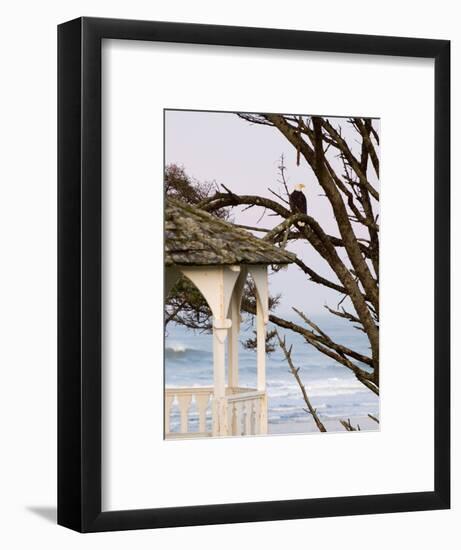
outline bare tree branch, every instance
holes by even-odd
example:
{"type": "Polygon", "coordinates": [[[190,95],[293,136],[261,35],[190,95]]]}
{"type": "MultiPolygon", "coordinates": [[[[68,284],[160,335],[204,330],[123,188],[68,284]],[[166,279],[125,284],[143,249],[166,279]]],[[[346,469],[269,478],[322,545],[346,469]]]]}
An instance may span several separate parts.
{"type": "Polygon", "coordinates": [[[295,368],[291,357],[292,347],[287,348],[286,343],[286,339],[285,337],[282,339],[277,331],[276,332],[277,337],[280,346],[284,353],[291,372],[299,386],[305,402],[307,406],[307,412],[311,414],[317,427],[320,432],[325,432],[327,431],[324,425],[321,421],[318,415],[316,410],[312,405],[308,396],[305,388],[299,375],[299,367],[295,368]]]}
{"type": "Polygon", "coordinates": [[[346,422],[346,420],[340,420],[340,422],[346,430],[347,431],[360,431],[360,427],[358,424],[356,428],[352,426],[352,425],[349,418],[346,422]]]}
{"type": "Polygon", "coordinates": [[[359,131],[362,136],[364,144],[370,156],[374,168],[377,176],[379,179],[379,159],[374,146],[371,140],[370,135],[372,130],[371,121],[368,119],[353,118],[353,123],[359,131]]]}

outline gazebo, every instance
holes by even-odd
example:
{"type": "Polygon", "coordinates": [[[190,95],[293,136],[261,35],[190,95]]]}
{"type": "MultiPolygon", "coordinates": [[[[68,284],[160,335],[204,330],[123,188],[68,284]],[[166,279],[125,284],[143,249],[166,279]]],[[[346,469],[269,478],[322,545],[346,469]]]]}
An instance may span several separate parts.
{"type": "Polygon", "coordinates": [[[181,276],[187,277],[200,291],[210,308],[213,316],[213,387],[165,388],[165,438],[212,436],[254,435],[267,434],[267,405],[265,356],[266,326],[268,322],[268,281],[267,266],[273,264],[287,264],[293,262],[294,255],[254,236],[249,232],[195,207],[172,198],[167,198],[165,208],[165,298],[181,276]],[[245,282],[250,274],[255,284],[257,305],[256,318],[257,345],[256,354],[256,388],[244,388],[239,386],[238,357],[241,301],[245,282]],[[180,432],[171,432],[171,414],[173,403],[180,407],[180,432]],[[198,431],[193,432],[189,430],[190,407],[194,401],[199,418],[198,431]],[[207,412],[211,408],[211,432],[207,427],[207,412]],[[226,343],[227,347],[227,384],[226,379],[226,343]]]}

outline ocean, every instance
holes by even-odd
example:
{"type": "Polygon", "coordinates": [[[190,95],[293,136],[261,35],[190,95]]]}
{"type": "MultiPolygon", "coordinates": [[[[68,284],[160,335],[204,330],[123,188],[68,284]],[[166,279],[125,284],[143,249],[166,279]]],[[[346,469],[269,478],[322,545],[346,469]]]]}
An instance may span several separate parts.
{"type": "MultiPolygon", "coordinates": [[[[341,431],[345,430],[339,423],[339,419],[365,419],[369,413],[379,417],[379,398],[361,384],[349,370],[315,349],[300,336],[290,331],[278,331],[286,335],[287,345],[293,345],[292,357],[296,367],[300,367],[299,373],[312,403],[321,419],[341,431]]],[[[170,323],[167,328],[165,340],[165,385],[172,387],[211,386],[213,382],[212,336],[205,334],[170,323]]],[[[290,431],[315,431],[310,414],[305,413],[305,405],[299,387],[289,369],[283,353],[277,345],[275,351],[266,356],[266,375],[268,398],[268,416],[269,432],[283,433],[283,426],[290,426],[290,431]]],[[[364,334],[347,321],[325,315],[312,319],[334,340],[365,354],[369,354],[368,342],[364,334]]],[[[256,353],[240,345],[239,356],[239,386],[256,387],[256,353]]],[[[241,341],[251,337],[253,328],[244,323],[241,332],[241,341]]],[[[179,411],[173,411],[172,420],[173,432],[179,424],[179,411]]],[[[378,425],[372,422],[368,429],[378,429],[378,425]]],[[[191,428],[193,429],[194,419],[193,414],[191,428]]],[[[297,323],[299,319],[291,318],[297,323]]],[[[269,324],[268,329],[274,328],[269,324]]]]}

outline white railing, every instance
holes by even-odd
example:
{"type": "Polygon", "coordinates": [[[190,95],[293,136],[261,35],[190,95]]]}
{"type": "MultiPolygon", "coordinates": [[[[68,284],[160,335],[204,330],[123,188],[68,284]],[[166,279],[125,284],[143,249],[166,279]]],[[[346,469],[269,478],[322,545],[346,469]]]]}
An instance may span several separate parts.
{"type": "Polygon", "coordinates": [[[187,434],[198,436],[202,436],[211,435],[211,430],[207,430],[208,417],[211,417],[210,406],[210,399],[213,393],[213,388],[209,387],[198,387],[196,388],[167,388],[165,391],[165,433],[166,437],[176,437],[187,434]],[[179,408],[179,431],[172,432],[172,420],[177,414],[174,409],[179,408]],[[197,430],[191,431],[190,426],[192,415],[194,419],[198,416],[198,425],[197,430]],[[192,404],[194,404],[196,411],[195,415],[192,414],[192,404]]]}
{"type": "MultiPolygon", "coordinates": [[[[190,437],[204,437],[212,435],[212,411],[213,387],[193,387],[191,388],[165,388],[165,435],[167,439],[190,437]]],[[[267,410],[266,393],[249,388],[235,387],[226,388],[228,435],[257,435],[267,432],[267,410]]]]}
{"type": "Polygon", "coordinates": [[[229,435],[236,435],[240,436],[251,435],[257,435],[265,433],[267,429],[265,420],[267,412],[266,409],[266,393],[262,391],[250,391],[246,390],[245,392],[239,392],[227,397],[227,403],[229,435]]]}

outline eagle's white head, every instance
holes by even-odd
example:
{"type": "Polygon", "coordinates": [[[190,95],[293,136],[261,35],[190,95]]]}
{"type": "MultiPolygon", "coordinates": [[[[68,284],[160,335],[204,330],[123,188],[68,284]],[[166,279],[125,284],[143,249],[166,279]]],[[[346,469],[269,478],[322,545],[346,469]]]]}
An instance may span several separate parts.
{"type": "Polygon", "coordinates": [[[305,185],[301,183],[298,184],[294,186],[295,190],[300,191],[302,191],[305,187],[305,185]]]}

